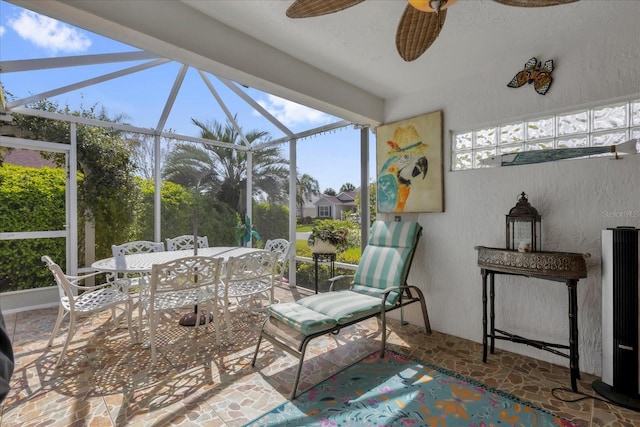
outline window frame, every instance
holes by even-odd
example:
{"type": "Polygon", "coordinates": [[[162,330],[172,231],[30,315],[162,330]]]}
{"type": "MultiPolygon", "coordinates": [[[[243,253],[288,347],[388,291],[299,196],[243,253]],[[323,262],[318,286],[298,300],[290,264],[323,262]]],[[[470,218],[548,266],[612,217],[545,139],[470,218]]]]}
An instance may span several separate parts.
{"type": "Polygon", "coordinates": [[[573,108],[553,113],[547,113],[522,119],[510,120],[499,124],[458,132],[451,131],[451,156],[450,171],[455,172],[486,168],[495,166],[479,164],[482,159],[509,153],[547,149],[592,147],[607,146],[623,142],[633,138],[640,138],[640,95],[635,95],[629,98],[608,101],[588,107],[573,108]]]}

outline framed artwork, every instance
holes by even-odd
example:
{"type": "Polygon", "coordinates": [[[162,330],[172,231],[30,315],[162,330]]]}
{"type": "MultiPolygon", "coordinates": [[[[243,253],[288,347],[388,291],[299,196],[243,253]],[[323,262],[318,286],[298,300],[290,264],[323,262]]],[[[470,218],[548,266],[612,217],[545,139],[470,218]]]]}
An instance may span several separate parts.
{"type": "Polygon", "coordinates": [[[418,212],[444,212],[443,183],[443,168],[442,111],[437,111],[416,117],[380,126],[376,130],[377,205],[378,212],[385,213],[418,212]]]}

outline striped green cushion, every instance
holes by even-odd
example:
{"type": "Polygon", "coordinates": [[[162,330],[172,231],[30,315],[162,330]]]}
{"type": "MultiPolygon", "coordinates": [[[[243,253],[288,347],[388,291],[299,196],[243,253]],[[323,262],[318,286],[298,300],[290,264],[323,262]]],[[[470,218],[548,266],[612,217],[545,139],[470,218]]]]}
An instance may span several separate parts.
{"type": "MultiPolygon", "coordinates": [[[[306,335],[329,330],[336,326],[373,315],[380,311],[381,297],[386,289],[403,285],[407,275],[410,263],[421,228],[417,222],[390,222],[376,221],[372,227],[369,242],[362,256],[350,290],[324,293],[303,298],[294,303],[281,303],[270,306],[271,315],[306,335]]],[[[391,292],[386,303],[390,308],[398,298],[398,292],[391,292]]]]}
{"type": "Polygon", "coordinates": [[[338,324],[344,324],[350,321],[369,316],[380,311],[381,298],[377,296],[372,296],[349,290],[331,292],[314,295],[300,299],[296,303],[336,320],[338,324]]]}
{"type": "MultiPolygon", "coordinates": [[[[362,292],[369,293],[364,287],[383,289],[400,286],[404,284],[414,249],[421,228],[417,222],[391,222],[375,221],[372,227],[369,242],[363,253],[354,278],[352,289],[362,292]]],[[[393,297],[391,302],[396,301],[393,297]]]]}
{"type": "Polygon", "coordinates": [[[333,328],[337,323],[335,319],[326,316],[318,312],[309,309],[297,303],[281,303],[271,305],[269,308],[270,315],[281,321],[285,322],[289,326],[297,330],[306,335],[308,335],[333,328]]]}
{"type": "Polygon", "coordinates": [[[421,227],[417,222],[393,222],[375,221],[372,225],[368,245],[391,247],[397,247],[410,248],[414,247],[420,231],[421,227]]]}

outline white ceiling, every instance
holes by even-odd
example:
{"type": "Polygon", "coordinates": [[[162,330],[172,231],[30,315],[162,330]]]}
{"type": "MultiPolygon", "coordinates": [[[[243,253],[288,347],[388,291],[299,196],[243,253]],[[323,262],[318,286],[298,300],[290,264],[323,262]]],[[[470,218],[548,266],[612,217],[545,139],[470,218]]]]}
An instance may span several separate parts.
{"type": "Polygon", "coordinates": [[[580,36],[583,43],[587,29],[614,18],[618,3],[637,0],[584,0],[565,5],[541,8],[522,8],[506,6],[490,0],[460,0],[449,8],[445,25],[439,37],[426,53],[413,62],[402,61],[395,48],[395,32],[406,2],[402,0],[368,0],[347,10],[320,17],[294,20],[286,17],[285,12],[292,0],[184,0],[162,1],[132,0],[126,1],[8,0],[15,4],[132,45],[315,108],[357,123],[377,124],[385,121],[385,102],[408,94],[423,93],[427,96],[430,88],[454,85],[463,80],[475,79],[481,86],[483,70],[496,61],[504,64],[505,84],[531,56],[544,60],[553,57],[553,45],[570,43],[580,36]]]}

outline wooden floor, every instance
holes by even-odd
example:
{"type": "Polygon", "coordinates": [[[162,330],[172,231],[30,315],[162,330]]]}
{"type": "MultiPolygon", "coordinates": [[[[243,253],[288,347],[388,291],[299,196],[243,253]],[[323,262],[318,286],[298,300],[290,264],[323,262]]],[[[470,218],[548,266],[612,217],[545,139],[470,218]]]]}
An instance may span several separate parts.
{"type": "MultiPolygon", "coordinates": [[[[114,330],[109,311],[98,317],[83,321],[60,367],[54,368],[66,331],[66,323],[51,348],[45,348],[57,314],[57,309],[44,309],[4,316],[11,335],[16,359],[16,368],[11,382],[12,390],[2,405],[0,423],[3,427],[24,426],[240,426],[285,401],[289,395],[297,360],[268,344],[263,344],[256,367],[250,365],[261,320],[259,315],[238,314],[233,317],[233,340],[225,339],[221,347],[215,346],[215,331],[178,326],[179,313],[162,320],[158,341],[159,361],[155,367],[151,367],[149,350],[142,345],[131,343],[125,324],[114,330]]],[[[559,399],[575,399],[577,395],[561,392],[552,396],[553,388],[569,387],[569,369],[499,350],[482,364],[482,344],[436,332],[427,336],[423,328],[391,321],[389,325],[389,347],[403,354],[438,365],[529,401],[582,426],[640,426],[640,413],[589,398],[572,404],[559,399]]],[[[374,319],[346,328],[339,335],[320,338],[309,346],[301,381],[304,390],[380,347],[378,323],[374,319]]],[[[282,301],[299,298],[301,290],[280,287],[275,294],[282,301]]],[[[578,389],[592,396],[593,376],[582,374],[578,389]]]]}

